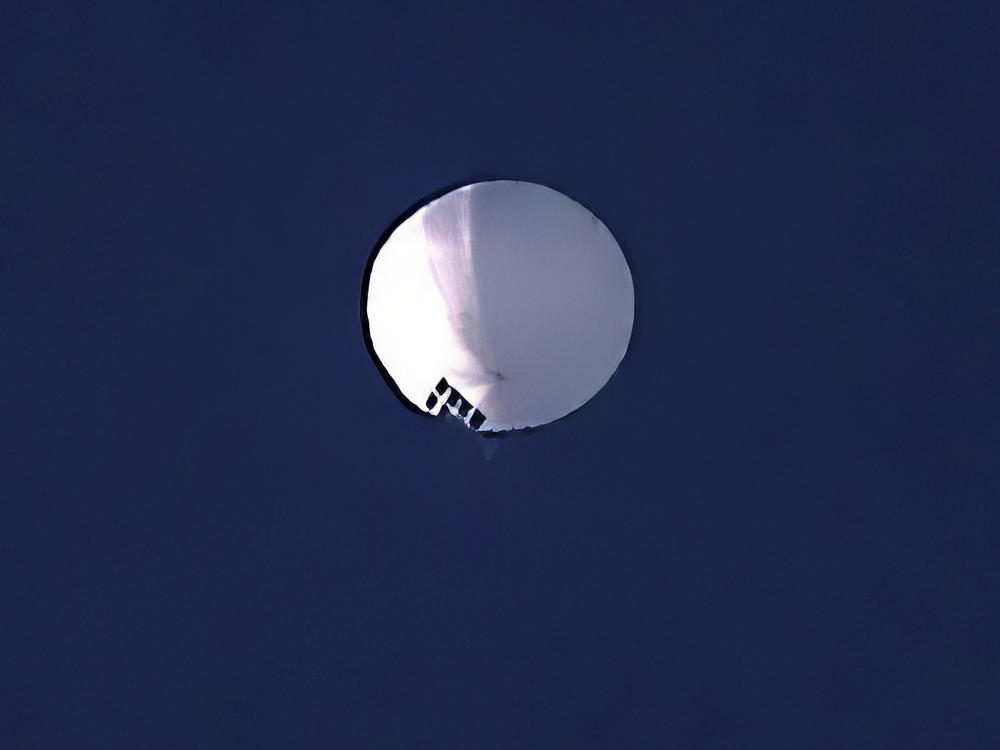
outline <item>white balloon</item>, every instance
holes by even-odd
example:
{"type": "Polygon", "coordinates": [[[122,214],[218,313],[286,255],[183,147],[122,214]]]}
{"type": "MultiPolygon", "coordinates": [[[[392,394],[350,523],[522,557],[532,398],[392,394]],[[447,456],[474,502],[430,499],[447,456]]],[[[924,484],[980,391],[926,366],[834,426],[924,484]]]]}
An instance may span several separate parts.
{"type": "Polygon", "coordinates": [[[399,225],[377,251],[367,282],[366,323],[372,353],[406,400],[421,411],[437,414],[446,408],[477,430],[502,431],[539,426],[564,416],[583,405],[603,387],[626,355],[634,318],[634,291],[630,271],[620,247],[606,226],[583,206],[555,190],[529,182],[499,180],[466,185],[427,203],[399,225]]]}

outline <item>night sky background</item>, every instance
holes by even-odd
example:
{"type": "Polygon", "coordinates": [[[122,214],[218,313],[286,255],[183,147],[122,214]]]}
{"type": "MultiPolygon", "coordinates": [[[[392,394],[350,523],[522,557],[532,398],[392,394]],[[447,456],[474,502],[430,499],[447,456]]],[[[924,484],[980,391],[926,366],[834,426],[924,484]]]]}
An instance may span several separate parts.
{"type": "Polygon", "coordinates": [[[2,748],[1000,748],[1000,357],[999,11],[994,3],[585,3],[553,3],[11,3],[0,19],[0,740],[2,748]],[[363,270],[378,237],[409,205],[444,186],[481,177],[525,178],[554,186],[594,211],[620,240],[635,276],[636,322],[629,354],[611,383],[582,410],[533,434],[492,441],[404,409],[381,379],[364,346],[358,311],[363,270]]]}

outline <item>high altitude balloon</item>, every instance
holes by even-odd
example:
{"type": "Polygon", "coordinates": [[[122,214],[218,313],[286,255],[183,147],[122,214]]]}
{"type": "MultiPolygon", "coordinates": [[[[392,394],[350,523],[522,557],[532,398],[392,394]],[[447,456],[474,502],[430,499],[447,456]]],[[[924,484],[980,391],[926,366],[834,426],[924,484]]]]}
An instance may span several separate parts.
{"type": "Polygon", "coordinates": [[[626,353],[633,323],[634,295],[631,274],[620,247],[606,226],[583,206],[555,190],[528,182],[501,180],[468,184],[427,203],[399,224],[377,251],[368,275],[362,311],[371,353],[405,399],[421,411],[438,414],[445,408],[479,431],[506,431],[542,425],[569,414],[592,398],[610,378],[626,353]]]}

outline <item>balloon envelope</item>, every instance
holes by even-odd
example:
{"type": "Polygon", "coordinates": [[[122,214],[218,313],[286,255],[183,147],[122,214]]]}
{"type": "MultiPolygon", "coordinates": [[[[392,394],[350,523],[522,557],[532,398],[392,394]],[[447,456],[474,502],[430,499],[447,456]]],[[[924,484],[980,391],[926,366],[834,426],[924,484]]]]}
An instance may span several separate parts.
{"type": "Polygon", "coordinates": [[[539,426],[564,416],[586,403],[607,382],[625,355],[633,325],[634,295],[631,275],[622,251],[607,227],[586,208],[555,190],[528,182],[497,180],[466,185],[427,203],[398,225],[376,253],[367,282],[364,310],[372,353],[406,400],[419,410],[435,414],[446,408],[480,431],[501,431],[539,426]]]}

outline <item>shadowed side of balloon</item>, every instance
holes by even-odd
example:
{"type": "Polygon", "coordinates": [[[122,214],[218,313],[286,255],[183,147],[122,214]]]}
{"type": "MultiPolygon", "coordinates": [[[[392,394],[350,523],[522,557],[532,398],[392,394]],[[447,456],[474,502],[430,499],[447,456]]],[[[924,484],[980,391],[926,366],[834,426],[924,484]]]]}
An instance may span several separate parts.
{"type": "MultiPolygon", "coordinates": [[[[634,320],[635,305],[630,266],[613,234],[594,213],[564,193],[539,183],[521,183],[535,192],[515,194],[513,205],[508,194],[498,195],[487,189],[478,192],[478,204],[473,204],[472,241],[479,251],[473,255],[474,269],[470,277],[476,285],[477,310],[484,337],[496,347],[483,352],[483,359],[492,372],[502,370],[500,400],[516,392],[517,416],[509,408],[497,410],[490,389],[477,404],[491,417],[481,434],[493,438],[535,433],[576,413],[606,388],[624,360],[634,320]],[[603,280],[621,273],[615,262],[596,264],[597,274],[580,273],[574,259],[586,244],[567,239],[588,236],[592,222],[611,243],[627,277],[629,303],[624,344],[602,382],[592,382],[589,392],[567,411],[538,423],[526,423],[525,412],[543,413],[549,393],[565,390],[572,372],[581,372],[593,362],[573,354],[590,348],[595,337],[608,341],[609,320],[625,321],[622,307],[615,312],[606,307],[605,314],[593,314],[592,300],[612,299],[603,280]],[[549,216],[558,215],[566,202],[578,208],[584,228],[581,233],[563,232],[565,224],[553,224],[549,216]],[[510,215],[516,215],[521,224],[512,241],[506,228],[510,215]],[[524,371],[531,372],[531,385],[518,383],[524,371]],[[539,246],[547,249],[544,257],[531,250],[539,246]],[[554,327],[546,323],[562,317],[564,321],[554,327]],[[502,236],[507,244],[496,246],[496,236],[502,236]],[[483,279],[490,279],[488,288],[477,287],[483,279]],[[539,380],[539,373],[548,371],[548,380],[539,380]],[[539,327],[551,335],[538,334],[539,327]],[[526,340],[520,333],[531,331],[526,340]]],[[[585,263],[582,267],[596,268],[594,263],[585,263]]]]}

